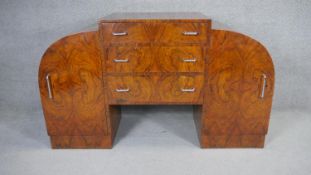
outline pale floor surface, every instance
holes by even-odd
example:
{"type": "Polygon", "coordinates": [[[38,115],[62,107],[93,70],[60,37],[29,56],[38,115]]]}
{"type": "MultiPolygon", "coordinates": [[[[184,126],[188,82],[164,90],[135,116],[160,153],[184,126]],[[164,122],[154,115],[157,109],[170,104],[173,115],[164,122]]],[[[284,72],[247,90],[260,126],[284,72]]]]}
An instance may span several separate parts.
{"type": "Polygon", "coordinates": [[[192,116],[191,106],[137,106],[135,107],[124,107],[121,123],[113,149],[109,150],[101,149],[77,150],[50,150],[49,140],[46,134],[44,121],[41,111],[26,114],[14,111],[1,111],[0,116],[0,175],[20,174],[25,175],[68,175],[75,174],[88,175],[92,174],[109,175],[125,174],[130,175],[168,174],[191,175],[200,174],[204,175],[211,174],[223,174],[254,175],[259,174],[270,175],[311,175],[311,118],[310,113],[297,111],[273,111],[264,149],[200,149],[192,116]]]}

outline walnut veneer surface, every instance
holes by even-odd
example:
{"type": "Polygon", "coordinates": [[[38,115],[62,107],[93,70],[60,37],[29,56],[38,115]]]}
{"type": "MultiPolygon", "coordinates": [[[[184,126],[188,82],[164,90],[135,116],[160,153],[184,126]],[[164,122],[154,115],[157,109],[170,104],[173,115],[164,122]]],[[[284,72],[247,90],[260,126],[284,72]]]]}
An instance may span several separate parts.
{"type": "Polygon", "coordinates": [[[274,67],[268,52],[260,43],[249,37],[235,32],[211,29],[211,21],[201,14],[197,13],[118,13],[105,17],[99,21],[97,31],[84,32],[64,37],[51,45],[43,55],[39,70],[39,86],[43,110],[48,133],[50,137],[52,148],[111,148],[116,134],[121,116],[120,105],[148,104],[168,104],[194,105],[194,119],[197,129],[200,142],[202,148],[263,147],[268,128],[274,85],[274,67]]]}

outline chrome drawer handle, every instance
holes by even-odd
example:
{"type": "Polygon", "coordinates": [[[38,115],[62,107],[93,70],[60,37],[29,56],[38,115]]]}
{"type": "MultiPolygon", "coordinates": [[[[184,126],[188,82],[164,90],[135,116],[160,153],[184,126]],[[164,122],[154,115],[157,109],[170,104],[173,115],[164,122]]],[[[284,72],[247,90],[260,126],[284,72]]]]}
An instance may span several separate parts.
{"type": "Polygon", "coordinates": [[[53,99],[51,86],[50,83],[50,74],[47,74],[45,78],[46,80],[48,93],[48,97],[51,99],[53,99]]]}
{"type": "Polygon", "coordinates": [[[127,35],[127,32],[113,32],[112,35],[115,36],[122,36],[127,35]]]}
{"type": "Polygon", "coordinates": [[[196,62],[196,59],[194,58],[190,59],[183,59],[183,62],[196,62]]]}
{"type": "Polygon", "coordinates": [[[266,82],[267,84],[266,80],[267,78],[266,74],[262,74],[262,83],[263,81],[262,86],[260,97],[263,98],[264,98],[265,94],[266,82]]]}
{"type": "Polygon", "coordinates": [[[191,36],[195,36],[199,34],[199,32],[193,31],[187,31],[183,32],[183,35],[191,36]]]}
{"type": "Polygon", "coordinates": [[[129,90],[129,88],[125,89],[116,89],[116,92],[128,92],[129,90]]]}
{"type": "Polygon", "coordinates": [[[114,62],[119,63],[124,63],[130,61],[127,59],[114,59],[114,62]]]}
{"type": "Polygon", "coordinates": [[[195,90],[195,88],[188,89],[182,88],[181,91],[184,92],[194,92],[195,90]]]}

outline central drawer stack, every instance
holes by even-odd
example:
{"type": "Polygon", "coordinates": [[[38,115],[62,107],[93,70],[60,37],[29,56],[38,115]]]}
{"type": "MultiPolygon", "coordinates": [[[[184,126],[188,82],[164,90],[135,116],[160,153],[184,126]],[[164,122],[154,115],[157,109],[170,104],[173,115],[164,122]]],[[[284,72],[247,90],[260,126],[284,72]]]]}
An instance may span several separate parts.
{"type": "Polygon", "coordinates": [[[211,25],[210,20],[175,20],[166,19],[162,20],[148,20],[141,19],[137,20],[102,20],[99,24],[101,41],[103,49],[103,66],[104,86],[108,104],[187,104],[203,104],[203,94],[204,76],[207,50],[211,25]]]}

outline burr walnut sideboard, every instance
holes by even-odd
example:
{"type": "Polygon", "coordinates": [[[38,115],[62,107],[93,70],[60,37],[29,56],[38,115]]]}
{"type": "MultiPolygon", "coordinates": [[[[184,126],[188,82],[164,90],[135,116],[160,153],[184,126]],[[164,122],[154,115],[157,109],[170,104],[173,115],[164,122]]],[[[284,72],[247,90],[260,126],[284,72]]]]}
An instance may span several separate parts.
{"type": "Polygon", "coordinates": [[[39,86],[43,110],[52,148],[111,148],[116,134],[121,116],[120,106],[125,105],[147,104],[166,105],[193,105],[195,122],[200,142],[202,148],[263,147],[268,128],[274,85],[274,67],[268,52],[259,42],[245,35],[229,31],[211,29],[211,20],[199,13],[117,13],[108,16],[99,21],[97,30],[70,35],[63,38],[51,45],[43,55],[39,70],[39,86]]]}

